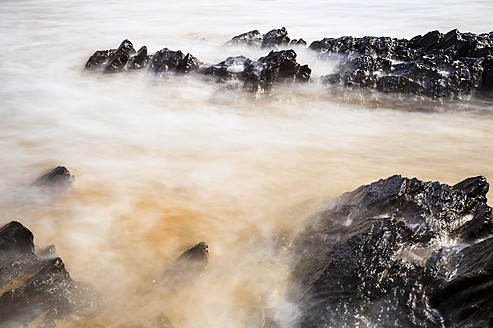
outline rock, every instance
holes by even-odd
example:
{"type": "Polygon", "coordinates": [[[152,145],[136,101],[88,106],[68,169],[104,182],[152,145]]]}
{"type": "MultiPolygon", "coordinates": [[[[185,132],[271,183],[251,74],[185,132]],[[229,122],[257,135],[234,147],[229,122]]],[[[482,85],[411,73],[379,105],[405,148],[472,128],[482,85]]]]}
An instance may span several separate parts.
{"type": "Polygon", "coordinates": [[[493,258],[492,238],[463,249],[461,245],[466,241],[470,243],[492,235],[491,208],[485,203],[489,186],[485,178],[481,176],[464,180],[453,187],[435,182],[426,182],[394,176],[359,188],[336,199],[314,217],[312,222],[294,243],[295,256],[289,299],[299,305],[300,315],[298,321],[305,327],[347,327],[364,326],[393,327],[441,327],[486,326],[491,325],[492,266],[493,258]]]}
{"type": "Polygon", "coordinates": [[[237,56],[235,57],[228,57],[226,60],[215,65],[213,65],[200,69],[199,73],[203,74],[206,76],[212,76],[217,78],[216,81],[217,83],[232,81],[238,81],[242,79],[242,75],[245,69],[244,65],[247,60],[250,61],[249,59],[243,56],[237,56]]]}
{"type": "Polygon", "coordinates": [[[66,191],[71,187],[75,177],[71,175],[67,168],[63,166],[58,166],[48,173],[37,178],[31,185],[31,187],[39,188],[46,192],[47,191],[53,193],[61,193],[66,191]]]}
{"type": "Polygon", "coordinates": [[[370,37],[356,38],[347,36],[339,38],[326,38],[312,43],[309,48],[318,52],[321,58],[335,58],[342,61],[335,73],[321,78],[325,83],[338,84],[344,87],[374,89],[387,93],[398,93],[429,97],[435,99],[461,99],[479,92],[491,90],[491,76],[492,68],[491,63],[488,59],[493,50],[493,40],[489,34],[476,35],[471,33],[461,33],[457,30],[452,30],[444,35],[438,31],[432,31],[422,36],[417,36],[409,40],[384,37],[370,37]],[[368,65],[369,62],[380,63],[386,62],[386,65],[368,65]]]}
{"type": "Polygon", "coordinates": [[[307,46],[307,42],[301,38],[299,39],[294,39],[289,42],[289,46],[298,46],[305,47],[307,46]]]}
{"type": "Polygon", "coordinates": [[[185,55],[180,50],[176,51],[169,50],[168,48],[164,48],[153,55],[151,60],[149,64],[149,71],[157,75],[161,76],[166,73],[170,72],[181,73],[190,73],[197,70],[200,64],[199,60],[190,54],[189,53],[185,55]]]}
{"type": "Polygon", "coordinates": [[[288,33],[285,27],[280,28],[282,29],[275,29],[270,31],[263,36],[261,48],[271,48],[284,45],[288,45],[290,40],[289,36],[288,38],[288,33]]]}
{"type": "Polygon", "coordinates": [[[5,261],[25,254],[30,255],[34,255],[34,246],[33,241],[34,237],[30,230],[26,228],[20,223],[16,221],[12,221],[4,226],[0,230],[0,263],[5,262],[5,261]]]}
{"type": "Polygon", "coordinates": [[[247,32],[234,37],[224,45],[228,46],[247,45],[253,47],[261,47],[263,38],[259,31],[257,30],[254,30],[247,32]]]}
{"type": "Polygon", "coordinates": [[[71,316],[93,310],[95,305],[91,292],[89,288],[71,279],[61,259],[57,258],[44,259],[37,256],[34,252],[33,236],[31,232],[20,223],[13,221],[0,229],[0,252],[1,256],[0,267],[0,327],[18,327],[28,324],[37,318],[42,322],[42,326],[55,326],[55,320],[61,320],[71,316]]]}
{"type": "Polygon", "coordinates": [[[305,82],[310,79],[311,69],[306,65],[301,65],[296,62],[296,54],[294,50],[283,50],[281,51],[271,51],[267,56],[259,58],[256,62],[248,60],[244,63],[245,68],[243,73],[244,85],[247,90],[252,92],[269,91],[276,82],[293,82],[297,81],[301,82],[305,82]]]}
{"type": "Polygon", "coordinates": [[[194,279],[203,273],[208,265],[209,257],[209,253],[208,246],[205,242],[201,242],[186,251],[179,256],[171,267],[166,270],[159,282],[160,286],[164,286],[173,291],[183,288],[192,284],[194,279]]]}
{"type": "Polygon", "coordinates": [[[104,73],[111,73],[122,72],[125,68],[128,61],[131,55],[135,54],[135,50],[132,43],[128,40],[124,40],[119,47],[116,52],[111,55],[108,60],[106,64],[105,63],[104,73]]]}
{"type": "Polygon", "coordinates": [[[145,45],[138,50],[136,55],[130,58],[129,63],[128,61],[127,69],[131,70],[134,69],[141,69],[146,67],[151,57],[148,55],[147,48],[145,45]]]}
{"type": "Polygon", "coordinates": [[[279,46],[288,45],[290,40],[288,33],[285,27],[280,28],[282,29],[274,29],[263,35],[262,36],[258,30],[253,30],[239,35],[234,37],[229,41],[225,43],[225,46],[231,46],[244,45],[256,48],[275,48],[279,46]]]}
{"type": "Polygon", "coordinates": [[[116,53],[117,49],[111,49],[109,50],[99,50],[94,53],[88,60],[85,66],[85,69],[90,71],[94,71],[99,69],[103,67],[107,63],[109,58],[115,53],[116,53]]]}

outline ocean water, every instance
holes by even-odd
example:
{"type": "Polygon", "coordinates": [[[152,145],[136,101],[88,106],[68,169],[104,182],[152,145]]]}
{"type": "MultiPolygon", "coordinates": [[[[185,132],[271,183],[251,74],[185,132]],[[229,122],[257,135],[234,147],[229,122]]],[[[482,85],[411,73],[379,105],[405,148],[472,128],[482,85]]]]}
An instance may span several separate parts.
{"type": "MultiPolygon", "coordinates": [[[[219,86],[189,76],[158,80],[144,73],[108,75],[84,74],[83,65],[95,50],[116,48],[123,39],[131,39],[136,49],[146,44],[151,54],[165,47],[191,53],[205,62],[217,63],[229,56],[243,54],[253,59],[267,54],[262,50],[221,47],[234,36],[257,28],[262,34],[285,25],[291,38],[304,38],[308,43],[327,37],[374,35],[409,38],[432,30],[482,33],[492,31],[493,2],[489,1],[304,1],[147,1],[109,1],[1,0],[0,5],[0,145],[0,225],[16,218],[33,231],[37,248],[55,244],[73,279],[91,284],[104,296],[102,321],[144,320],[163,310],[176,327],[245,327],[260,309],[288,306],[282,296],[289,274],[289,259],[283,251],[322,202],[359,186],[395,174],[452,184],[471,176],[482,175],[493,181],[493,109],[490,102],[478,99],[450,102],[421,102],[351,93],[337,96],[319,84],[280,88],[273,99],[215,98],[219,86]],[[164,297],[151,284],[180,253],[202,240],[209,244],[211,255],[208,270],[190,287],[164,297]],[[25,188],[40,175],[59,165],[65,165],[75,177],[73,190],[62,197],[47,199],[26,194],[25,188]]],[[[314,54],[298,49],[298,62],[311,66],[314,78],[332,71],[335,63],[319,61],[314,54]]],[[[290,321],[288,312],[281,320],[290,321]]]]}

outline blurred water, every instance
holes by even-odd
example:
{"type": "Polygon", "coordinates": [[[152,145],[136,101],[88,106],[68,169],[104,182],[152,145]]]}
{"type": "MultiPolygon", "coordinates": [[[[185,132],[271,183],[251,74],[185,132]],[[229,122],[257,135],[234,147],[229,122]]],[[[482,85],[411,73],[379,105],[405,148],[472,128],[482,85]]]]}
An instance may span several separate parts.
{"type": "MultiPolygon", "coordinates": [[[[493,180],[493,117],[490,104],[480,100],[458,103],[426,104],[394,102],[374,103],[366,101],[364,95],[336,98],[316,85],[282,90],[271,101],[214,101],[212,96],[219,86],[187,77],[158,82],[144,73],[110,76],[83,74],[81,69],[94,50],[117,47],[124,38],[130,39],[136,48],[146,44],[151,53],[165,47],[191,53],[206,62],[218,62],[230,55],[244,54],[254,59],[266,54],[259,50],[233,49],[228,53],[220,46],[235,35],[257,28],[262,33],[285,25],[291,38],[301,37],[309,42],[326,37],[380,35],[409,38],[436,29],[445,32],[453,28],[479,33],[492,31],[493,4],[489,1],[402,1],[390,4],[384,1],[237,1],[233,2],[103,1],[5,1],[0,1],[0,41],[4,48],[0,55],[0,185],[0,223],[18,219],[33,231],[39,247],[54,243],[73,277],[91,283],[107,294],[109,306],[120,317],[130,316],[135,303],[146,304],[154,294],[149,285],[180,252],[200,241],[209,243],[212,255],[209,269],[195,287],[152,309],[166,312],[177,327],[242,327],[251,309],[280,305],[288,265],[280,247],[303,227],[304,219],[316,209],[319,202],[373,181],[396,174],[452,184],[467,177],[481,174],[493,180]],[[44,204],[24,198],[23,188],[41,174],[58,165],[66,165],[76,178],[72,193],[44,204]]],[[[298,61],[314,67],[314,77],[331,71],[332,63],[318,62],[314,56],[300,52],[298,61]]]]}

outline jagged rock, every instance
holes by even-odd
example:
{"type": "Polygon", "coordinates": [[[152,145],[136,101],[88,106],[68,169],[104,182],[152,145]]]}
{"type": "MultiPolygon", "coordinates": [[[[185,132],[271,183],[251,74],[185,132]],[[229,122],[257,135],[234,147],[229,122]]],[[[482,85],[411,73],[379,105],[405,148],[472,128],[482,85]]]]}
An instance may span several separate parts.
{"type": "Polygon", "coordinates": [[[59,166],[46,174],[41,176],[34,181],[31,185],[31,187],[41,189],[46,192],[57,193],[61,193],[67,191],[71,187],[75,177],[71,175],[67,168],[63,166],[59,166]]]}
{"type": "Polygon", "coordinates": [[[85,69],[88,70],[93,71],[102,68],[107,63],[109,58],[115,53],[116,53],[117,49],[111,49],[107,50],[99,50],[94,53],[88,60],[85,66],[85,69]]]}
{"type": "Polygon", "coordinates": [[[131,55],[135,54],[135,50],[132,43],[128,40],[124,40],[119,47],[116,52],[112,54],[109,58],[107,63],[105,64],[104,73],[114,73],[123,71],[131,55]]]}
{"type": "Polygon", "coordinates": [[[261,47],[263,37],[258,30],[254,30],[247,32],[234,37],[224,45],[228,46],[243,45],[247,45],[253,47],[261,47]]]}
{"type": "Polygon", "coordinates": [[[168,72],[183,73],[190,73],[197,70],[199,67],[200,62],[197,58],[188,53],[185,56],[180,50],[176,51],[169,50],[168,48],[164,48],[153,55],[151,60],[149,64],[149,71],[160,76],[168,72]]]}
{"type": "Polygon", "coordinates": [[[234,57],[228,57],[226,60],[215,65],[213,65],[200,69],[199,73],[203,74],[206,76],[212,76],[217,78],[217,83],[223,82],[234,81],[238,81],[242,79],[242,75],[244,70],[244,66],[245,62],[249,59],[244,56],[238,56],[234,57]]]}
{"type": "Polygon", "coordinates": [[[353,327],[357,326],[404,327],[483,326],[491,323],[491,301],[493,250],[490,246],[492,239],[461,250],[461,241],[476,242],[477,238],[491,236],[491,208],[485,203],[489,186],[484,177],[470,178],[452,187],[436,182],[426,182],[394,176],[359,188],[336,199],[314,217],[313,221],[295,242],[295,260],[291,283],[290,299],[298,305],[300,310],[299,322],[304,327],[353,327]],[[471,223],[474,233],[463,233],[471,223]],[[442,240],[458,240],[453,244],[442,240]],[[481,224],[472,224],[478,217],[481,224]],[[458,296],[450,299],[451,294],[458,296]]]}
{"type": "Polygon", "coordinates": [[[287,45],[289,44],[290,38],[288,37],[288,33],[285,27],[280,28],[282,29],[275,29],[270,31],[263,36],[261,48],[270,48],[278,46],[287,45]]]}
{"type": "Polygon", "coordinates": [[[301,65],[296,62],[296,54],[294,50],[283,50],[281,51],[271,51],[267,56],[259,58],[256,62],[248,60],[244,63],[245,68],[243,74],[246,90],[254,92],[269,90],[275,82],[293,82],[297,81],[304,82],[308,81],[312,70],[306,65],[301,65]]]}
{"type": "Polygon", "coordinates": [[[148,55],[147,48],[145,45],[138,50],[136,55],[130,58],[130,59],[127,65],[127,69],[131,70],[132,69],[140,69],[146,67],[151,57],[148,55]]]}
{"type": "Polygon", "coordinates": [[[201,242],[186,251],[179,256],[171,267],[166,270],[162,276],[159,283],[161,286],[165,286],[172,290],[177,290],[191,284],[195,278],[204,272],[208,264],[209,258],[209,251],[208,246],[205,242],[201,242]]]}
{"type": "Polygon", "coordinates": [[[274,29],[263,35],[262,36],[258,30],[253,30],[239,35],[234,37],[229,41],[224,44],[227,46],[242,45],[246,45],[251,47],[260,48],[274,48],[278,46],[287,45],[289,44],[290,38],[288,37],[288,33],[285,27],[280,28],[282,29],[274,29]]]}
{"type": "Polygon", "coordinates": [[[289,42],[289,46],[300,46],[305,47],[307,46],[307,42],[301,38],[299,39],[294,39],[289,42]]]}
{"type": "Polygon", "coordinates": [[[17,327],[29,324],[35,319],[43,316],[41,320],[44,326],[54,326],[55,320],[59,320],[94,309],[94,302],[89,288],[71,279],[60,258],[41,258],[34,253],[33,234],[20,223],[13,221],[3,227],[0,231],[0,252],[1,256],[0,267],[0,327],[17,327]]]}
{"type": "Polygon", "coordinates": [[[321,57],[335,57],[342,61],[335,73],[322,78],[326,83],[339,84],[345,87],[357,87],[373,89],[388,93],[399,93],[430,97],[434,99],[451,98],[464,98],[477,92],[490,90],[492,83],[492,66],[489,57],[493,51],[493,40],[489,34],[476,35],[472,33],[461,33],[457,30],[452,30],[444,35],[438,31],[432,31],[422,36],[417,36],[409,40],[384,37],[379,38],[366,36],[362,38],[346,37],[336,38],[327,38],[311,43],[310,49],[320,52],[321,57]],[[369,60],[376,62],[390,61],[390,66],[367,65],[369,60]]]}
{"type": "Polygon", "coordinates": [[[25,254],[30,255],[34,254],[34,246],[33,241],[34,237],[31,231],[26,228],[20,223],[16,221],[12,221],[4,226],[0,229],[0,264],[6,260],[20,256],[25,254]]]}

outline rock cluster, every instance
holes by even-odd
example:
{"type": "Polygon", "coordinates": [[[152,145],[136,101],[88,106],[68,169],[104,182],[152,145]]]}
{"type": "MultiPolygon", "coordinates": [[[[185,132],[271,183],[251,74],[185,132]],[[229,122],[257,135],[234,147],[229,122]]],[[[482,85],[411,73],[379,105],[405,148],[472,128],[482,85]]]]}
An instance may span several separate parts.
{"type": "Polygon", "coordinates": [[[292,289],[290,297],[300,308],[298,322],[304,327],[488,327],[493,325],[493,301],[493,236],[492,208],[485,203],[489,185],[483,176],[467,179],[453,186],[432,182],[424,182],[399,176],[392,176],[342,195],[314,217],[312,224],[300,235],[294,247],[296,258],[291,281],[292,289]]]}
{"type": "Polygon", "coordinates": [[[489,92],[493,90],[493,32],[478,35],[471,33],[462,33],[455,29],[445,34],[435,31],[429,32],[423,36],[419,35],[409,40],[385,37],[372,37],[368,36],[359,38],[352,37],[328,38],[311,43],[310,49],[319,52],[321,57],[335,57],[341,61],[336,73],[322,77],[326,83],[341,85],[345,87],[374,89],[388,93],[400,93],[441,99],[448,98],[453,99],[462,98],[481,91],[489,92]]]}
{"type": "MultiPolygon", "coordinates": [[[[151,73],[161,77],[167,76],[171,73],[180,74],[188,74],[195,73],[202,76],[215,78],[218,83],[224,82],[237,83],[235,85],[248,91],[259,92],[269,91],[275,83],[288,82],[307,82],[310,78],[311,69],[306,65],[300,65],[296,60],[297,55],[294,50],[288,50],[272,51],[266,56],[253,61],[243,56],[229,57],[223,62],[216,64],[205,64],[189,53],[185,54],[181,50],[175,51],[165,48],[151,55],[147,55],[147,49],[144,45],[137,53],[129,40],[124,40],[118,49],[102,50],[96,51],[88,60],[85,66],[85,70],[106,73],[114,73],[146,68],[151,73]]],[[[286,44],[287,33],[284,28],[279,30],[274,30],[263,36],[261,43],[263,48],[286,44]]],[[[236,40],[246,40],[247,36],[242,37],[236,40]]],[[[244,41],[249,45],[251,42],[244,41]]]]}
{"type": "MultiPolygon", "coordinates": [[[[350,89],[361,88],[390,93],[397,93],[436,99],[451,99],[464,98],[477,93],[493,94],[493,32],[476,35],[472,33],[462,33],[455,29],[445,34],[435,31],[428,32],[423,36],[419,35],[409,40],[386,37],[376,37],[368,36],[359,38],[348,36],[337,38],[326,38],[311,43],[309,49],[318,52],[320,59],[336,58],[340,63],[335,72],[322,77],[322,83],[342,86],[350,89]]],[[[277,51],[279,47],[306,46],[304,39],[290,40],[286,28],[282,27],[261,35],[258,30],[253,30],[234,37],[224,45],[228,47],[240,45],[263,49],[275,49],[265,56],[253,61],[243,56],[229,57],[224,61],[215,65],[205,64],[191,54],[165,48],[150,56],[145,46],[136,51],[130,41],[124,40],[118,49],[102,50],[97,51],[90,57],[85,66],[86,70],[113,73],[147,68],[149,72],[162,76],[172,73],[188,74],[195,73],[216,77],[217,82],[236,82],[235,87],[241,87],[248,92],[269,91],[277,82],[310,81],[311,69],[306,65],[302,66],[296,62],[296,54],[293,49],[277,51]]]]}
{"type": "Polygon", "coordinates": [[[71,316],[93,310],[95,305],[90,288],[72,280],[61,259],[54,254],[54,247],[52,246],[41,252],[36,252],[33,243],[33,234],[19,222],[13,221],[0,228],[0,327],[17,327],[25,325],[42,316],[39,326],[48,325],[56,320],[61,320],[71,316]]]}

